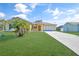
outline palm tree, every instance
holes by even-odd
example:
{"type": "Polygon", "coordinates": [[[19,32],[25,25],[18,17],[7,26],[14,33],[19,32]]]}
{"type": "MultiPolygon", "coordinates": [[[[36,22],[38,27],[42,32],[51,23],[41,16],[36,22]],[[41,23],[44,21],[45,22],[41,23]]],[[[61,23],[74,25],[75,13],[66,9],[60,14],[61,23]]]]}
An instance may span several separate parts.
{"type": "Polygon", "coordinates": [[[31,24],[27,21],[18,17],[14,17],[13,19],[12,17],[11,23],[14,29],[15,27],[16,31],[15,31],[18,37],[23,36],[26,31],[28,31],[30,26],[28,25],[31,24]]]}

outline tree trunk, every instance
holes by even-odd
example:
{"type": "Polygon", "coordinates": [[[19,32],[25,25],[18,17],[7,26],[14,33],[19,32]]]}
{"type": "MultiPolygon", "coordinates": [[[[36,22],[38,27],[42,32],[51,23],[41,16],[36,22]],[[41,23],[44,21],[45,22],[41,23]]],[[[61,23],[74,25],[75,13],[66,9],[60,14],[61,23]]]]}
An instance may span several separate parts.
{"type": "Polygon", "coordinates": [[[16,33],[17,36],[20,37],[24,35],[25,31],[25,29],[21,27],[18,27],[16,33]]]}

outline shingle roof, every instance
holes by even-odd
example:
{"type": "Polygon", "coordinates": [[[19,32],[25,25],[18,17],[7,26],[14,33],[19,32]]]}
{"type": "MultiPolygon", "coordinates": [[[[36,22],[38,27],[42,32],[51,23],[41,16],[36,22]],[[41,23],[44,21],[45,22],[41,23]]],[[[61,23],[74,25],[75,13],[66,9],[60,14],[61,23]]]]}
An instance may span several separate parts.
{"type": "Polygon", "coordinates": [[[79,24],[79,22],[67,22],[66,25],[67,23],[70,24],[79,24]]]}
{"type": "Polygon", "coordinates": [[[57,24],[53,24],[45,22],[35,22],[32,24],[39,24],[50,25],[55,25],[57,24]]]}

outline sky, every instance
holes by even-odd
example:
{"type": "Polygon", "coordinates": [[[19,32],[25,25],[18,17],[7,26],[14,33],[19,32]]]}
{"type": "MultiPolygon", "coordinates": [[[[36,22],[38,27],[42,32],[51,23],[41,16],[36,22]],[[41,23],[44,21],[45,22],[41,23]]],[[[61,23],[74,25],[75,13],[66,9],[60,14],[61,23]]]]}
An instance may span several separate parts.
{"type": "Polygon", "coordinates": [[[27,20],[31,22],[33,22],[37,20],[41,20],[45,22],[48,22],[53,24],[54,23],[58,25],[59,26],[65,24],[67,22],[74,21],[79,22],[78,17],[79,19],[79,4],[77,3],[0,3],[0,18],[2,18],[8,20],[12,18],[13,17],[19,17],[27,20]]]}

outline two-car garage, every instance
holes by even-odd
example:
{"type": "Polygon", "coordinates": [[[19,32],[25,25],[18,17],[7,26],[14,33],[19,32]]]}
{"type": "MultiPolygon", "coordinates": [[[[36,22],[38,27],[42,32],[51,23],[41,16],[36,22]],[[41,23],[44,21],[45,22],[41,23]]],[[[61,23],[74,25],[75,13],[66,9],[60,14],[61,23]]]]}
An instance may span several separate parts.
{"type": "Polygon", "coordinates": [[[43,31],[52,31],[56,30],[56,25],[54,24],[50,24],[46,23],[48,24],[44,24],[43,31]]]}

